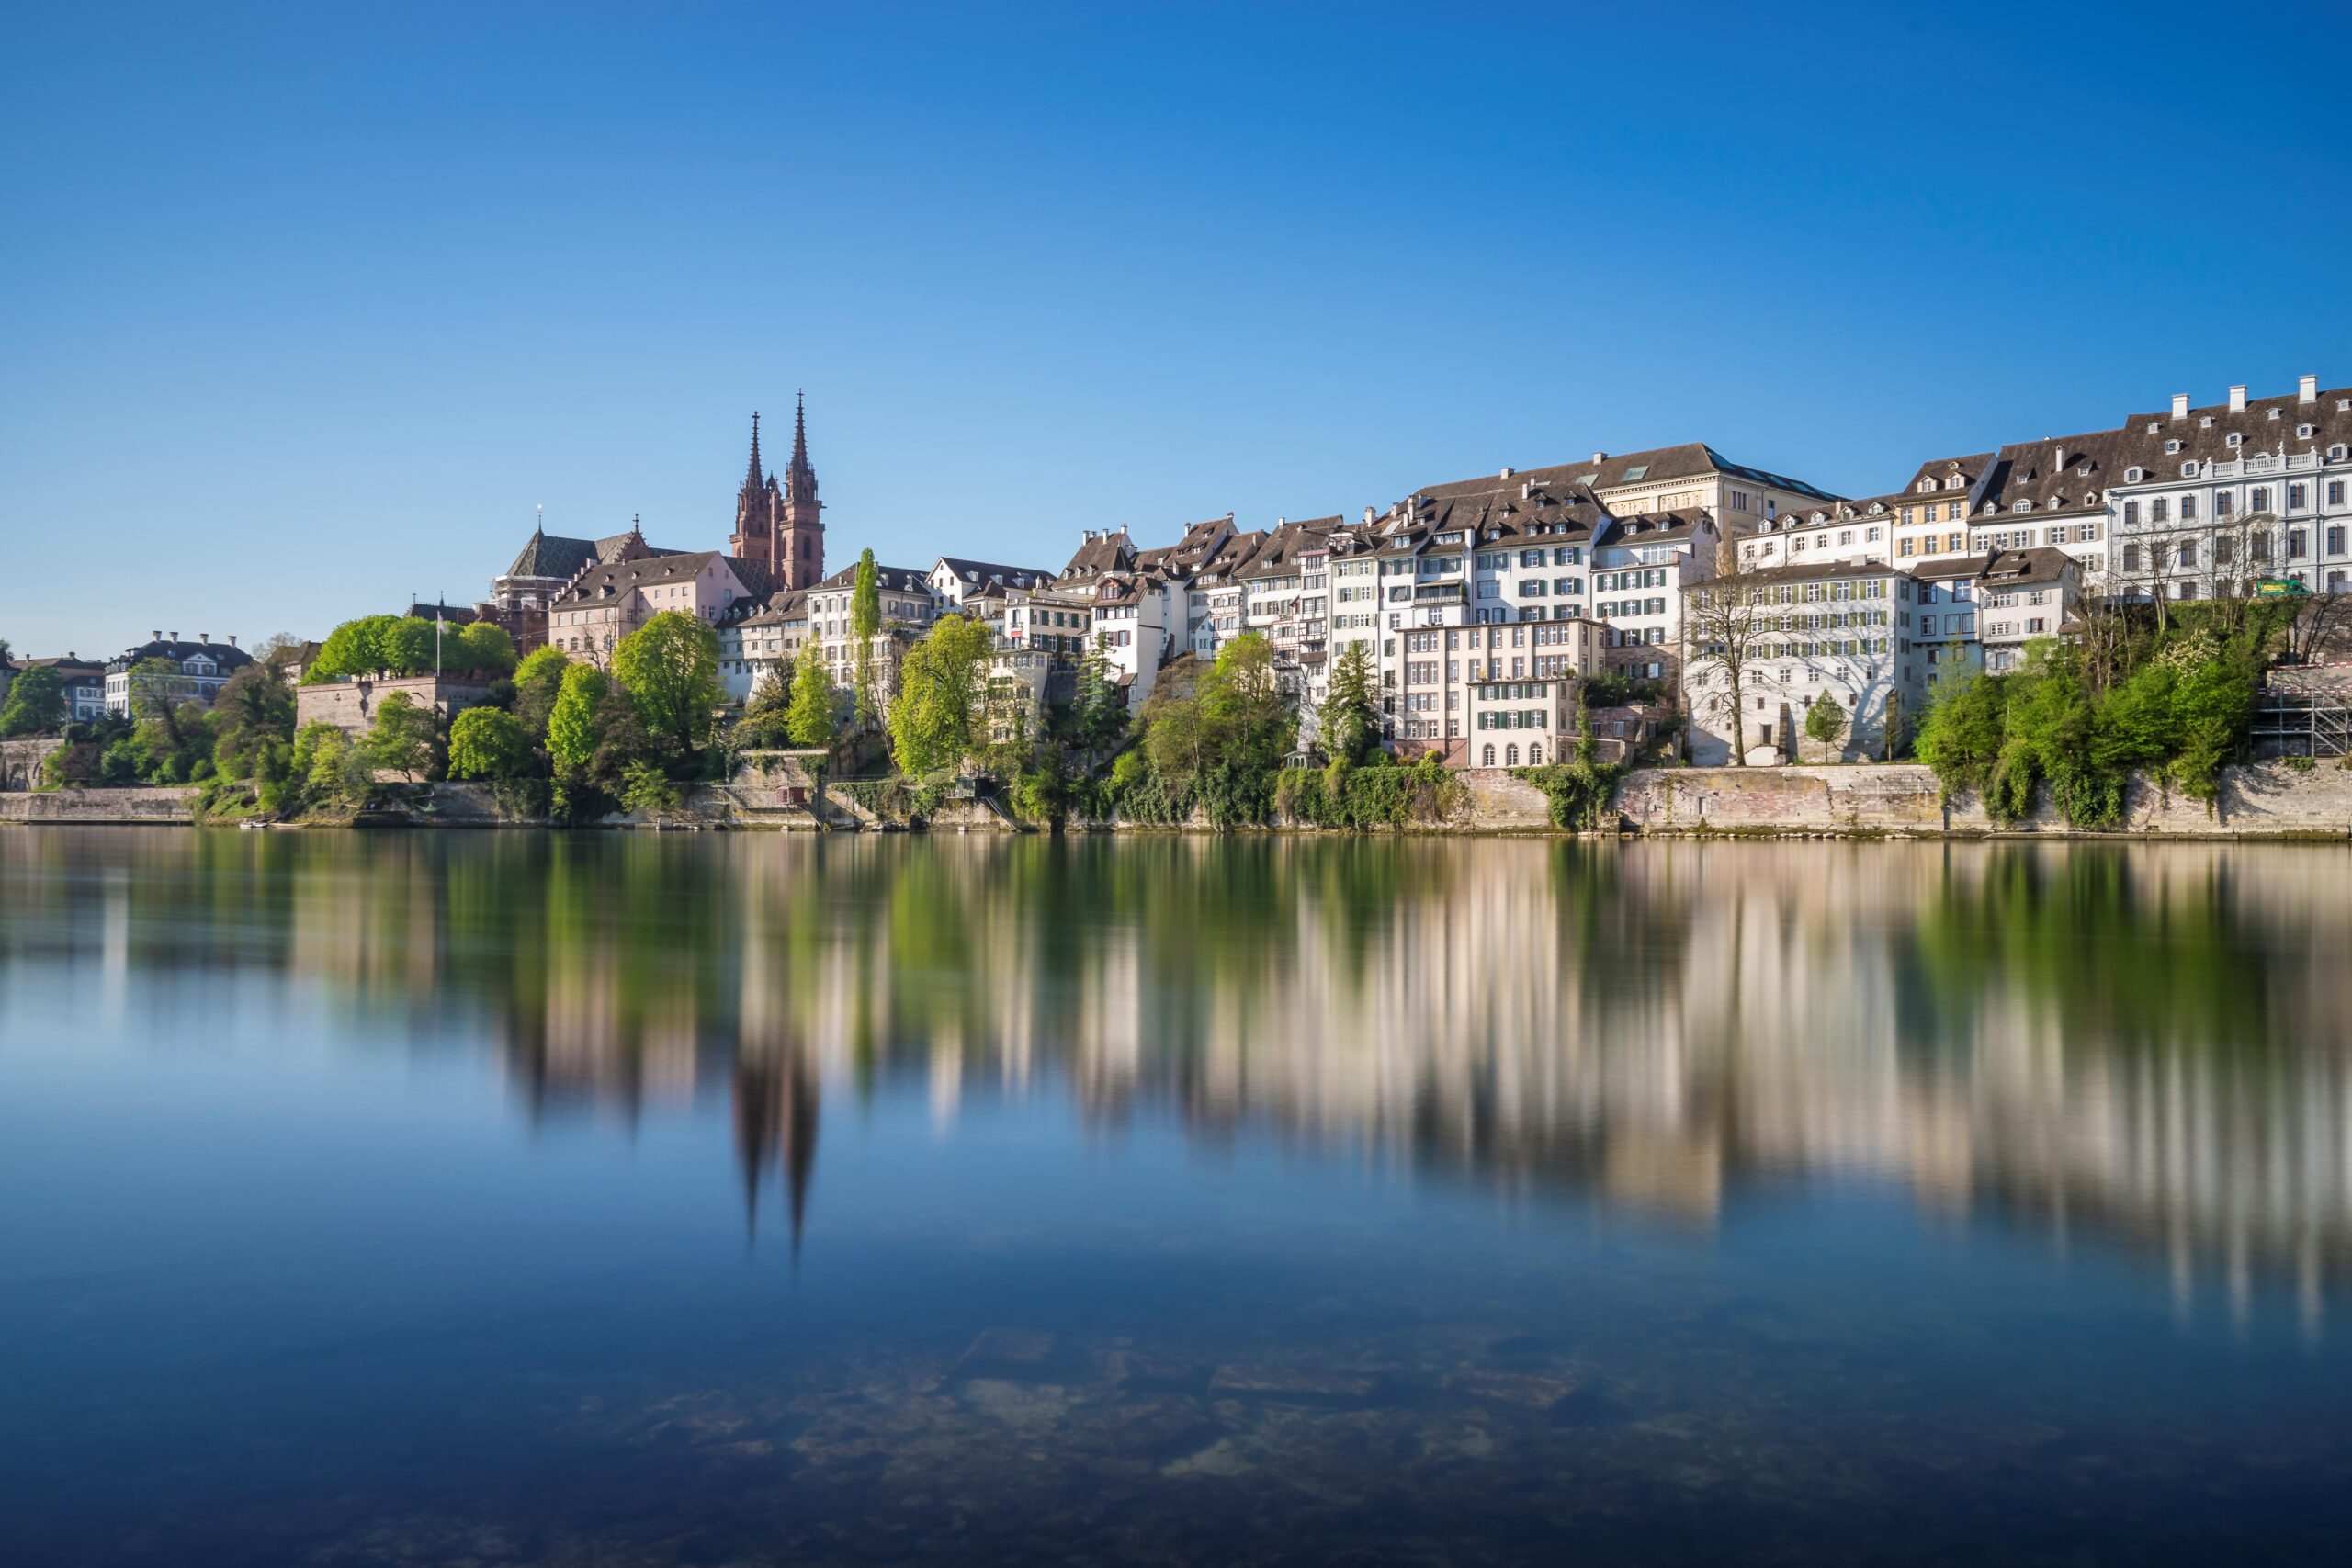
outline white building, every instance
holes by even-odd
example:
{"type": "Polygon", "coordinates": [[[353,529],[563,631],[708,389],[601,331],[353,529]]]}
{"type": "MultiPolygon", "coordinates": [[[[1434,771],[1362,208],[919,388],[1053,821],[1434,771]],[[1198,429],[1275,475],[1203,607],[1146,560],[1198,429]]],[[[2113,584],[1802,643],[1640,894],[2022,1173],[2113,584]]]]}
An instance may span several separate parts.
{"type": "Polygon", "coordinates": [[[720,677],[733,701],[744,703],[772,673],[788,687],[795,676],[794,667],[809,633],[806,592],[798,590],[777,593],[764,607],[755,601],[741,601],[718,626],[720,648],[720,677]]]}
{"type": "Polygon", "coordinates": [[[208,705],[236,670],[253,661],[231,635],[224,643],[215,643],[203,632],[192,642],[180,639],[177,633],[153,632],[148,644],[137,645],[114,657],[105,665],[104,705],[107,713],[126,716],[131,709],[132,671],[152,660],[163,660],[177,671],[166,681],[166,690],[174,705],[190,699],[208,705]]]}
{"type": "Polygon", "coordinates": [[[1767,569],[1737,579],[1763,616],[1743,667],[1736,711],[1730,673],[1695,644],[1685,681],[1686,709],[1691,716],[1691,761],[1703,767],[1732,761],[1735,728],[1750,761],[1876,760],[1885,756],[1891,733],[1905,726],[1905,656],[1898,636],[1902,613],[1912,607],[1915,586],[1911,577],[1882,563],[1852,561],[1767,569]],[[1843,710],[1847,732],[1830,752],[1804,739],[1806,715],[1824,692],[1843,710]]]}

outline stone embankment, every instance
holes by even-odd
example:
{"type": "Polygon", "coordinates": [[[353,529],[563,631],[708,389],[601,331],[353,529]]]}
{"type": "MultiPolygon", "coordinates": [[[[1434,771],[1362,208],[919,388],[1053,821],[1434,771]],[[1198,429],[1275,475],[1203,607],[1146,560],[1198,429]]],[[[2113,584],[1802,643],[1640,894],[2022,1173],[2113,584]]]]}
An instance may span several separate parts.
{"type": "Polygon", "coordinates": [[[0,824],[79,824],[83,825],[161,824],[188,824],[194,820],[194,803],[199,792],[195,787],[123,787],[32,793],[0,793],[0,824]]]}
{"type": "MultiPolygon", "coordinates": [[[[2125,825],[2109,832],[2079,834],[2045,805],[2017,824],[1996,824],[1972,796],[1945,801],[1931,770],[1909,764],[1805,767],[1639,770],[1625,776],[1616,803],[1619,830],[1644,835],[1904,836],[2352,840],[2352,772],[2327,761],[2304,771],[2274,761],[2224,770],[2221,795],[2211,807],[2140,777],[2127,788],[2125,825]]],[[[679,809],[659,818],[616,814],[602,824],[614,828],[872,831],[886,824],[841,795],[790,782],[693,787],[679,809]]],[[[47,793],[0,793],[0,824],[185,824],[193,820],[194,788],[109,788],[47,793]]],[[[1535,786],[1496,770],[1464,773],[1463,805],[1453,820],[1409,830],[1479,834],[1551,831],[1548,800],[1535,786]]],[[[432,786],[406,804],[368,814],[365,825],[437,827],[546,826],[545,822],[509,817],[485,784],[445,784],[432,786]]],[[[993,801],[963,801],[941,807],[927,822],[933,831],[1024,831],[993,801]]],[[[1114,823],[1110,830],[1170,831],[1114,823]]],[[[1276,830],[1322,831],[1283,821],[1276,830]]]]}
{"type": "Polygon", "coordinates": [[[1995,823],[1973,796],[1963,795],[1946,804],[1934,773],[1921,764],[1763,768],[1664,769],[1636,771],[1623,780],[1617,804],[1622,827],[1643,834],[1868,835],[1985,836],[1990,835],[2260,839],[2352,839],[2352,773],[2325,761],[2304,772],[2277,761],[2224,769],[2219,798],[2210,807],[2142,776],[2127,785],[2124,825],[2108,832],[2080,834],[2045,803],[2016,824],[1995,823]]]}

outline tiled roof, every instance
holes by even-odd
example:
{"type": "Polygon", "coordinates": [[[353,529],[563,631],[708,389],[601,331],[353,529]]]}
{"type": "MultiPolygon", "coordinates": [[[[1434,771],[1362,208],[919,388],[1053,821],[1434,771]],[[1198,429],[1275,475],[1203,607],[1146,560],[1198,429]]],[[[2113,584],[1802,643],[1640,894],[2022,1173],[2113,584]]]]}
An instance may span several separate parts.
{"type": "Polygon", "coordinates": [[[1040,569],[1012,566],[944,556],[939,559],[965,583],[976,585],[996,579],[1010,585],[1023,587],[1042,585],[1053,575],[1040,569]]]}
{"type": "Polygon", "coordinates": [[[690,581],[699,576],[714,560],[724,559],[731,569],[744,564],[716,550],[665,554],[632,560],[590,567],[556,600],[559,604],[574,604],[594,599],[614,597],[626,592],[690,581]]]}
{"type": "Polygon", "coordinates": [[[164,637],[132,647],[107,662],[107,671],[126,669],[147,659],[166,658],[178,664],[199,654],[209,657],[221,670],[231,671],[252,662],[251,656],[243,649],[231,645],[214,643],[208,640],[188,640],[164,637]]]}
{"type": "Polygon", "coordinates": [[[2352,388],[2318,391],[2305,403],[2298,392],[2250,400],[2236,412],[2226,404],[2134,415],[2120,428],[2004,446],[1996,456],[1994,474],[1976,515],[2012,514],[2022,502],[2029,514],[2069,514],[2106,510],[2106,490],[2131,481],[2132,469],[2141,469],[2143,482],[2183,479],[2183,465],[2232,461],[2266,453],[2299,454],[2352,443],[2352,388]]]}
{"type": "MultiPolygon", "coordinates": [[[[916,592],[929,594],[929,571],[924,570],[882,565],[878,563],[876,567],[877,590],[898,592],[916,592]]],[[[820,590],[840,590],[854,588],[858,568],[855,562],[822,580],[816,587],[820,590]]]]}

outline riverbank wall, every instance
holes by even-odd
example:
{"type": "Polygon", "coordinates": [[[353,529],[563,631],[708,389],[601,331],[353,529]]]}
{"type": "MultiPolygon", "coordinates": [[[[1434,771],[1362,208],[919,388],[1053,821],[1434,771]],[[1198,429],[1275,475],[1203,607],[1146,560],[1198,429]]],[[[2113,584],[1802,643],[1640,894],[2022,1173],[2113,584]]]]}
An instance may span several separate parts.
{"type": "MultiPolygon", "coordinates": [[[[1643,836],[1871,836],[2352,840],[2352,773],[2328,762],[2303,771],[2278,761],[2224,769],[2219,797],[2211,807],[2141,776],[2129,781],[2123,825],[2107,832],[2079,833],[2045,803],[2018,823],[1996,823],[1965,793],[1947,802],[1931,770],[1914,764],[1638,770],[1623,779],[1612,813],[1617,831],[1643,836]]],[[[597,825],[616,829],[696,829],[708,830],[875,831],[912,825],[888,820],[834,792],[739,784],[689,788],[679,809],[659,815],[615,814],[597,825]]],[[[144,787],[0,794],[0,825],[189,824],[197,789],[144,787]]],[[[1540,789],[1507,773],[1465,772],[1458,808],[1449,820],[1394,831],[1476,834],[1552,833],[1549,801],[1540,789]]],[[[543,828],[547,820],[511,816],[486,784],[450,783],[420,789],[406,800],[350,821],[304,824],[311,827],[543,828]]],[[[958,801],[937,808],[923,825],[933,831],[1031,832],[991,801],[958,801]]],[[[1111,823],[1089,827],[1091,832],[1209,831],[1202,819],[1182,826],[1111,823]]],[[[1272,832],[1334,832],[1277,820],[1272,832]]]]}
{"type": "Polygon", "coordinates": [[[115,825],[187,825],[194,821],[194,804],[199,793],[197,788],[159,786],[0,793],[0,824],[115,825]]]}
{"type": "Polygon", "coordinates": [[[2127,783],[2123,823],[2112,830],[2082,834],[2045,801],[2017,823],[1996,823],[1974,796],[1964,792],[1947,802],[1932,770],[1916,764],[1641,770],[1623,779],[1616,803],[1621,829],[1648,835],[1879,835],[2223,839],[2352,839],[2352,773],[2329,762],[2301,772],[2281,761],[2225,768],[2218,798],[2211,807],[2142,775],[2127,783]]]}

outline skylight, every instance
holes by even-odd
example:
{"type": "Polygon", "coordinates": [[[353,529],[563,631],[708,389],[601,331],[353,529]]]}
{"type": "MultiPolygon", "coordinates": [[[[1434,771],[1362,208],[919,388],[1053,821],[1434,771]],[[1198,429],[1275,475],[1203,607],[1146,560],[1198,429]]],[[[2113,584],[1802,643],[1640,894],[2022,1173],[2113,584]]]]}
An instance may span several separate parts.
{"type": "Polygon", "coordinates": [[[1632,482],[1644,479],[1648,472],[1649,465],[1644,464],[1629,468],[1624,475],[1624,482],[1632,482]]]}

